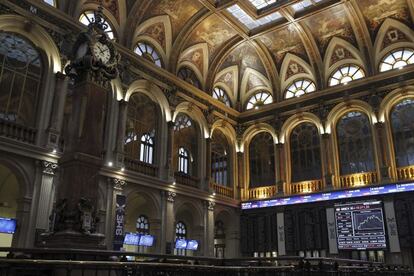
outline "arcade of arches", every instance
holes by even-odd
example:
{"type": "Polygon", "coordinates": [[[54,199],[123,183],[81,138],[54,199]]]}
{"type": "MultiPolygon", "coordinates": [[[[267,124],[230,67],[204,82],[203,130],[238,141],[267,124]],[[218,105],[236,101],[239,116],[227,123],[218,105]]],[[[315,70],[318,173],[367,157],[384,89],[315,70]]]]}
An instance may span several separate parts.
{"type": "Polygon", "coordinates": [[[84,186],[90,200],[94,225],[84,230],[104,234],[99,248],[134,250],[138,252],[220,257],[300,255],[305,256],[334,256],[382,261],[414,266],[414,201],[410,192],[370,195],[349,201],[377,200],[383,204],[383,227],[387,228],[385,247],[362,250],[340,250],[336,236],[331,235],[334,207],[346,200],[322,200],[312,203],[271,205],[276,199],[360,189],[407,183],[414,181],[414,2],[403,0],[328,0],[272,1],[276,4],[254,6],[255,1],[241,0],[111,0],[103,1],[103,19],[108,27],[105,32],[119,53],[119,74],[100,98],[102,102],[79,98],[76,92],[80,84],[64,72],[73,55],[72,49],[79,34],[95,21],[100,0],[6,0],[0,2],[0,219],[11,219],[17,224],[14,233],[0,233],[0,246],[40,247],[48,243],[41,238],[59,231],[59,200],[69,187],[63,188],[68,153],[83,147],[84,153],[96,151],[96,163],[79,171],[79,177],[88,176],[84,186]],[[121,227],[124,232],[154,236],[153,247],[116,244],[116,218],[121,207],[125,213],[121,227]],[[174,246],[177,239],[198,241],[198,250],[179,249],[174,246]],[[82,138],[93,132],[97,138],[96,143],[81,145],[82,138]],[[101,121],[101,125],[89,125],[88,119],[101,121]],[[100,108],[79,112],[95,104],[100,108]],[[79,144],[70,142],[75,135],[79,144]],[[83,125],[75,125],[80,117],[83,125]]]}

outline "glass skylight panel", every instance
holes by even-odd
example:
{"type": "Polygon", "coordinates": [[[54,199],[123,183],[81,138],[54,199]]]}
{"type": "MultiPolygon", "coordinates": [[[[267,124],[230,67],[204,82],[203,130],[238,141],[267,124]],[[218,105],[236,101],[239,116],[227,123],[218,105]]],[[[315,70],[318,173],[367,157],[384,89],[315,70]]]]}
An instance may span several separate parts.
{"type": "Polygon", "coordinates": [[[255,6],[258,10],[266,7],[277,2],[277,0],[248,0],[252,3],[251,4],[255,6]]]}
{"type": "Polygon", "coordinates": [[[263,17],[257,20],[254,19],[249,15],[237,4],[236,4],[226,9],[229,11],[229,12],[250,30],[267,24],[277,20],[281,18],[282,17],[279,12],[275,12],[266,16],[263,17]]]}
{"type": "Polygon", "coordinates": [[[50,5],[55,7],[56,6],[55,1],[56,0],[45,0],[42,2],[44,2],[50,5]]]}
{"type": "Polygon", "coordinates": [[[299,2],[298,2],[294,4],[291,6],[295,12],[299,12],[304,10],[323,1],[324,0],[304,0],[299,2]]]}

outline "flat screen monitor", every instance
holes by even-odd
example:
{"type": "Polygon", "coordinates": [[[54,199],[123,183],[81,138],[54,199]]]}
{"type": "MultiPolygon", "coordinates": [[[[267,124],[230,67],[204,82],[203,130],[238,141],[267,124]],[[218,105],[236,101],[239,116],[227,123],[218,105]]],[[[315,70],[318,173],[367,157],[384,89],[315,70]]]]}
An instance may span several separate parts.
{"type": "Polygon", "coordinates": [[[15,233],[16,229],[16,221],[15,219],[7,218],[0,218],[0,233],[12,234],[15,233]]]}
{"type": "Polygon", "coordinates": [[[352,250],[383,249],[387,247],[383,213],[383,209],[381,201],[372,201],[368,202],[361,202],[335,205],[335,213],[338,249],[343,250],[352,250]]]}
{"type": "Polygon", "coordinates": [[[139,243],[139,247],[140,246],[150,247],[153,246],[154,240],[154,236],[150,235],[141,235],[139,243]]]}
{"type": "Polygon", "coordinates": [[[187,241],[187,245],[186,249],[189,250],[196,251],[198,248],[198,242],[195,240],[189,240],[187,241]]]}
{"type": "Polygon", "coordinates": [[[186,249],[187,245],[187,240],[183,239],[177,239],[176,241],[175,248],[178,249],[186,249]]]}
{"type": "Polygon", "coordinates": [[[126,233],[124,240],[124,244],[127,245],[131,245],[138,246],[139,244],[140,239],[140,235],[135,233],[126,233]]]}

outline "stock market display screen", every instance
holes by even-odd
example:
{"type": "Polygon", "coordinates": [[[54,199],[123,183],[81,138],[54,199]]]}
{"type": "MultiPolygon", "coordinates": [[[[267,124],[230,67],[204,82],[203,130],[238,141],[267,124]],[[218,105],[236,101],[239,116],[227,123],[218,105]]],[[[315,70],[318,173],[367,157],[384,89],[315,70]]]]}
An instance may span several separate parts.
{"type": "Polygon", "coordinates": [[[386,236],[384,224],[383,210],[381,201],[373,201],[369,202],[363,202],[335,205],[335,213],[337,233],[337,237],[338,249],[347,250],[383,249],[386,248],[386,236]]]}

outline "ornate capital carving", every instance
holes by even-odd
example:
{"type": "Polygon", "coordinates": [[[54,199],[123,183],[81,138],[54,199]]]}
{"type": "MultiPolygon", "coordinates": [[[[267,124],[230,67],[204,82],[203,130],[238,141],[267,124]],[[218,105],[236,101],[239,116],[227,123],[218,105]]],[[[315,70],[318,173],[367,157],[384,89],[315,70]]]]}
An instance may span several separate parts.
{"type": "Polygon", "coordinates": [[[214,211],[214,208],[216,204],[214,201],[207,201],[207,209],[211,211],[214,211]]]}
{"type": "Polygon", "coordinates": [[[116,190],[121,191],[123,190],[127,183],[125,180],[121,180],[121,179],[114,178],[113,181],[113,188],[116,190]]]}
{"type": "Polygon", "coordinates": [[[172,204],[175,200],[176,194],[175,192],[168,191],[167,194],[167,200],[168,202],[172,202],[172,204]]]}
{"type": "Polygon", "coordinates": [[[43,173],[51,175],[55,175],[56,172],[58,167],[58,164],[46,161],[43,161],[42,164],[43,169],[43,173]]]}

